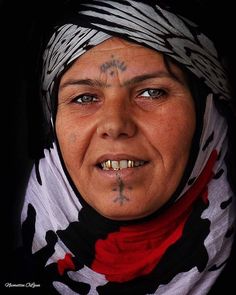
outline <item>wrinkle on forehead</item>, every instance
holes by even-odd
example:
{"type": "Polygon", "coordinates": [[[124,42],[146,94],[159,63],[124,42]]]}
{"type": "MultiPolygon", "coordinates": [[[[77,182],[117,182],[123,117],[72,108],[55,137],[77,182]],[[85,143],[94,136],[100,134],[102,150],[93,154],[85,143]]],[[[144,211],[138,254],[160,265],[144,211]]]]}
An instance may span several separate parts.
{"type": "Polygon", "coordinates": [[[128,66],[132,65],[132,71],[136,72],[136,74],[145,73],[149,70],[151,64],[151,60],[154,56],[157,62],[158,60],[158,68],[162,68],[162,70],[167,70],[164,62],[163,55],[157,51],[153,50],[137,44],[129,42],[119,38],[113,37],[94,47],[89,50],[79,57],[73,64],[65,73],[71,72],[73,74],[79,73],[81,78],[86,78],[91,78],[93,74],[96,66],[99,72],[105,73],[107,69],[113,66],[117,68],[121,73],[125,71],[128,66]],[[84,77],[84,70],[89,73],[84,77]],[[91,67],[94,70],[90,70],[91,67]],[[79,70],[77,70],[77,65],[79,70]]]}
{"type": "Polygon", "coordinates": [[[173,79],[182,84],[185,84],[185,79],[182,78],[183,74],[181,70],[173,64],[173,72],[177,72],[175,77],[167,68],[164,59],[163,54],[135,43],[129,42],[120,38],[113,37],[109,39],[89,50],[77,59],[73,65],[65,73],[62,77],[60,85],[61,89],[68,85],[86,85],[94,87],[99,87],[106,88],[112,86],[125,86],[141,82],[148,79],[157,78],[168,78],[173,79]]]}

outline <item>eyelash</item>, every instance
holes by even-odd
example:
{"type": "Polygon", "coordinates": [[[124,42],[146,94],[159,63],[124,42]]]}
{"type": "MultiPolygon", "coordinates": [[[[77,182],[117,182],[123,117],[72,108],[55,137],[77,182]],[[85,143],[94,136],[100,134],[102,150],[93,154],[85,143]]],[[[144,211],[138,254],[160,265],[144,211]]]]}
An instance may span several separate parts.
{"type": "MultiPolygon", "coordinates": [[[[164,90],[159,88],[146,88],[148,89],[144,89],[140,92],[139,97],[149,98],[154,99],[158,99],[166,95],[167,93],[168,92],[164,90]],[[158,93],[153,95],[153,94],[149,92],[158,92],[158,93]],[[148,96],[143,94],[146,92],[148,93],[148,96]]],[[[82,94],[73,99],[73,102],[82,105],[87,105],[98,102],[99,100],[96,95],[87,93],[83,94],[82,94]],[[83,101],[84,98],[91,99],[93,99],[88,101],[83,101]]]]}
{"type": "Polygon", "coordinates": [[[91,104],[95,102],[99,102],[97,101],[99,100],[96,95],[90,94],[88,93],[87,95],[86,93],[81,95],[80,95],[74,98],[73,101],[73,102],[78,104],[85,105],[91,104]],[[86,98],[92,98],[92,100],[90,101],[82,101],[86,96],[86,98]],[[80,101],[78,100],[82,100],[80,101]]]}
{"type": "Polygon", "coordinates": [[[166,94],[167,96],[167,91],[163,90],[165,89],[155,88],[148,88],[143,90],[142,90],[139,95],[141,97],[154,99],[158,99],[165,96],[166,94]],[[152,92],[157,92],[159,93],[152,95],[154,94],[150,93],[150,92],[154,91],[152,92]],[[147,91],[149,96],[143,94],[147,91]]]}

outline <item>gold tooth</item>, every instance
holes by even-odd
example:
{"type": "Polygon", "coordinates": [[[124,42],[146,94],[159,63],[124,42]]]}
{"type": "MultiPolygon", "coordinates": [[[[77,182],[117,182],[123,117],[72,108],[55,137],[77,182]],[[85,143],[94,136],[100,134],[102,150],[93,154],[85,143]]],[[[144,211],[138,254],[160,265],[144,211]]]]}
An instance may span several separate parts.
{"type": "MultiPolygon", "coordinates": [[[[108,161],[104,162],[104,167],[102,168],[109,169],[118,170],[122,169],[120,167],[118,168],[112,168],[112,161],[110,160],[106,160],[108,161]]],[[[131,168],[135,167],[135,162],[131,160],[128,160],[128,162],[127,167],[130,168],[131,168]]]]}
{"type": "Polygon", "coordinates": [[[134,167],[134,162],[132,160],[128,160],[128,168],[130,168],[134,167]]]}
{"type": "Polygon", "coordinates": [[[111,160],[108,160],[103,163],[105,163],[105,167],[108,169],[111,168],[111,160]]]}
{"type": "Polygon", "coordinates": [[[108,168],[110,169],[112,167],[111,162],[111,160],[108,160],[106,163],[108,168]]]}

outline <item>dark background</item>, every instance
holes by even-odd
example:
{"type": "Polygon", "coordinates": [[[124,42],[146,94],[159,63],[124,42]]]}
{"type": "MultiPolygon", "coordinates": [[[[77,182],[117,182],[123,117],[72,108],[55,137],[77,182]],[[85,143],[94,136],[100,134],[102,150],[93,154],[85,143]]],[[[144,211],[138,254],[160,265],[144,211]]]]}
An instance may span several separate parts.
{"type": "Polygon", "coordinates": [[[39,59],[43,34],[47,31],[47,28],[58,14],[62,12],[62,4],[67,1],[54,0],[16,1],[0,0],[0,36],[1,42],[0,69],[1,73],[0,84],[1,88],[0,100],[2,134],[1,138],[2,156],[2,164],[1,191],[1,215],[2,221],[1,225],[2,233],[1,237],[2,251],[6,256],[11,254],[17,245],[18,235],[20,227],[20,210],[27,181],[34,158],[37,156],[42,145],[43,135],[41,131],[43,122],[41,106],[39,100],[38,70],[40,66],[39,59]]]}
{"type": "MultiPolygon", "coordinates": [[[[38,88],[37,80],[38,58],[42,33],[56,16],[63,11],[63,5],[69,1],[44,0],[20,1],[1,0],[0,5],[0,32],[1,44],[0,67],[1,75],[0,81],[1,91],[0,98],[1,120],[1,145],[3,149],[1,153],[3,164],[1,168],[3,176],[1,186],[1,239],[3,260],[10,256],[17,244],[19,225],[19,219],[22,200],[32,161],[42,142],[42,136],[40,129],[42,124],[40,107],[37,94],[38,88]]],[[[236,37],[235,20],[233,5],[224,1],[190,1],[177,1],[183,11],[187,11],[186,15],[192,15],[192,18],[207,28],[206,31],[209,36],[214,39],[228,67],[230,80],[233,87],[233,95],[234,97],[236,78],[235,58],[236,46],[235,41],[236,37]]]]}

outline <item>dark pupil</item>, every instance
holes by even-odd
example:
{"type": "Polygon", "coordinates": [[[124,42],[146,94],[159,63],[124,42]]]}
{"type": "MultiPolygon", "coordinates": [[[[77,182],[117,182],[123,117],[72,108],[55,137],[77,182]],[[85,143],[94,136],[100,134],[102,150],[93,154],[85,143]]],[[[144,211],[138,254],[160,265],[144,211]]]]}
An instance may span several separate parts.
{"type": "Polygon", "coordinates": [[[92,100],[92,96],[86,95],[85,94],[82,98],[82,101],[85,102],[91,102],[92,100]]]}
{"type": "Polygon", "coordinates": [[[158,96],[160,93],[161,92],[157,89],[152,89],[148,90],[149,95],[152,96],[158,96]]]}

